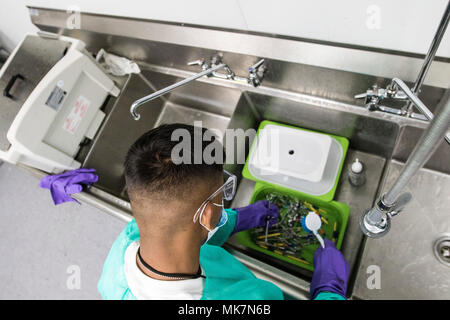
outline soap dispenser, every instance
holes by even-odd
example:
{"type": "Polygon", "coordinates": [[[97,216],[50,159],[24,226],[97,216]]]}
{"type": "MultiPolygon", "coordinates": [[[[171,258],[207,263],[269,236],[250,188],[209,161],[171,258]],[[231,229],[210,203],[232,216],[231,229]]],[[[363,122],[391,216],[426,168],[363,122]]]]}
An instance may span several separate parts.
{"type": "Polygon", "coordinates": [[[350,183],[355,186],[360,186],[364,184],[365,182],[365,169],[363,164],[357,157],[354,162],[351,165],[349,169],[348,175],[350,183]]]}

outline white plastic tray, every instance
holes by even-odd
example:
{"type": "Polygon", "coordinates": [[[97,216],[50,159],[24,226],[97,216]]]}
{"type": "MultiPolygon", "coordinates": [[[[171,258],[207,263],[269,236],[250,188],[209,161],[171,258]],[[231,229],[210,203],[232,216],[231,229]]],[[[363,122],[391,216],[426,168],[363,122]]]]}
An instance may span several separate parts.
{"type": "Polygon", "coordinates": [[[326,194],[333,188],[339,169],[343,153],[342,147],[337,140],[327,135],[313,132],[281,126],[271,125],[266,125],[259,133],[256,143],[250,155],[248,168],[252,176],[257,179],[276,184],[305,193],[317,196],[326,194]]]}

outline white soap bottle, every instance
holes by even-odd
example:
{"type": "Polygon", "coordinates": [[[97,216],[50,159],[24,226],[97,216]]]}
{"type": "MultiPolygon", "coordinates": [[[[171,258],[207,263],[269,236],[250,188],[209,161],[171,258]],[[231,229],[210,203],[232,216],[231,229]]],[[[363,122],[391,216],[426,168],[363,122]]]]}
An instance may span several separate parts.
{"type": "Polygon", "coordinates": [[[355,160],[350,167],[348,173],[349,180],[352,185],[356,186],[360,186],[365,183],[365,172],[363,163],[357,158],[355,160]]]}

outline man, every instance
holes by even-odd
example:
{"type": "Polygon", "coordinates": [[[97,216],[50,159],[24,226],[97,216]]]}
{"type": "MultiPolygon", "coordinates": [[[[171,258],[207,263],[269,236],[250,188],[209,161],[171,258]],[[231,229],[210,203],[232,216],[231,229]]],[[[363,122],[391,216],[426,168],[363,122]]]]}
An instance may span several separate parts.
{"type": "MultiPolygon", "coordinates": [[[[221,247],[232,233],[265,225],[268,218],[269,226],[276,222],[278,215],[277,207],[267,201],[260,201],[247,207],[235,209],[223,209],[223,199],[232,200],[236,186],[236,178],[224,171],[222,163],[208,164],[203,160],[195,162],[195,146],[201,145],[202,156],[209,142],[202,139],[202,135],[196,135],[192,126],[180,124],[163,125],[148,132],[138,139],[128,152],[125,163],[125,179],[134,219],[130,222],[115,241],[105,262],[98,289],[103,298],[108,299],[284,299],[281,290],[272,283],[258,279],[241,263],[221,247]],[[179,141],[171,141],[174,130],[182,130],[190,136],[189,150],[183,150],[182,158],[191,160],[180,164],[175,164],[172,157],[172,151],[179,141]]],[[[316,268],[311,288],[311,297],[318,299],[345,299],[346,282],[348,277],[348,265],[330,240],[325,249],[317,249],[314,261],[316,268]]]]}

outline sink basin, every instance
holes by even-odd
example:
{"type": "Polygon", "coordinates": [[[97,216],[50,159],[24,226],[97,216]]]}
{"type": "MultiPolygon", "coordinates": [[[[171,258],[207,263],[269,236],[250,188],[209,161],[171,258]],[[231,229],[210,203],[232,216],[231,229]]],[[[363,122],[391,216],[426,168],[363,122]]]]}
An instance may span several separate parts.
{"type": "MultiPolygon", "coordinates": [[[[350,214],[341,250],[349,263],[351,272],[348,295],[351,294],[353,284],[357,271],[359,251],[363,249],[363,235],[360,230],[358,220],[361,213],[372,205],[375,200],[386,162],[393,152],[396,138],[399,133],[399,125],[393,122],[378,118],[366,116],[336,108],[322,108],[324,102],[320,100],[321,106],[311,103],[311,99],[303,102],[301,96],[297,100],[261,94],[254,92],[244,92],[229,123],[229,128],[257,129],[262,121],[267,120],[348,138],[350,145],[336,191],[334,200],[347,204],[350,208],[350,214]],[[348,180],[348,168],[357,157],[368,169],[366,173],[366,183],[362,186],[357,188],[352,186],[348,180]]],[[[312,272],[271,257],[241,245],[234,236],[228,241],[228,246],[234,250],[238,250],[252,257],[305,280],[310,281],[312,272]]],[[[248,204],[255,188],[255,182],[242,177],[232,207],[240,207],[248,204]]],[[[236,175],[240,175],[243,165],[236,165],[232,170],[236,175]]]]}
{"type": "Polygon", "coordinates": [[[144,70],[141,75],[131,75],[114,104],[92,145],[83,162],[84,167],[96,168],[99,176],[99,181],[96,186],[106,192],[123,200],[129,200],[125,191],[125,183],[123,171],[123,163],[129,147],[143,134],[153,128],[162,124],[177,123],[194,124],[195,121],[201,121],[203,127],[216,128],[224,132],[227,127],[241,94],[240,90],[219,87],[197,81],[143,105],[139,109],[142,118],[137,122],[133,119],[129,111],[131,105],[135,100],[180,80],[176,77],[144,70]]]}

